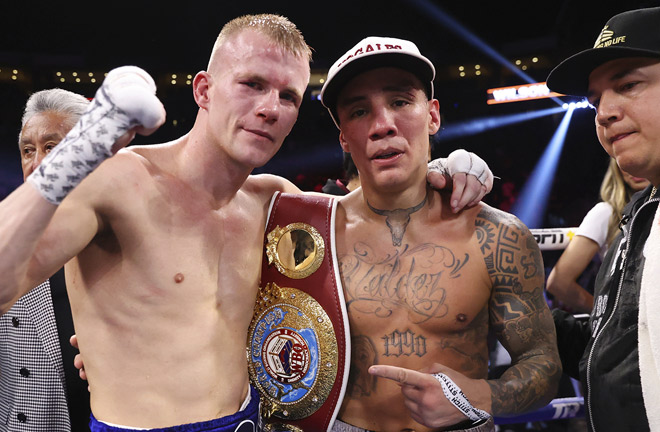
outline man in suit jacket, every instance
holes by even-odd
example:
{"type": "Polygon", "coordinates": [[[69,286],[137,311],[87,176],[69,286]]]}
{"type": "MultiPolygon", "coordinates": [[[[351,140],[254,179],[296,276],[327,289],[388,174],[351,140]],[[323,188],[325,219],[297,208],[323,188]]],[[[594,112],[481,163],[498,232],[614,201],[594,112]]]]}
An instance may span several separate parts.
{"type": "MultiPolygon", "coordinates": [[[[69,337],[75,333],[64,278],[62,270],[19,299],[9,311],[0,317],[0,431],[53,432],[70,432],[87,431],[90,411],[87,384],[79,378],[72,361],[77,351],[69,344],[69,337]]],[[[89,101],[81,95],[58,89],[36,92],[28,99],[23,117],[19,143],[24,180],[36,168],[47,153],[58,144],[86,109],[89,101]]]]}

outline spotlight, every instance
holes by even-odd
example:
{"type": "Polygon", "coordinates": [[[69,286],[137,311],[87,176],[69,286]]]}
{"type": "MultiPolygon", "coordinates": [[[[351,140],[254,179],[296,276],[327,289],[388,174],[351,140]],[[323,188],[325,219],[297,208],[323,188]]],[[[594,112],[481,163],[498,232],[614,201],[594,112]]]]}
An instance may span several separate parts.
{"type": "MultiPolygon", "coordinates": [[[[435,20],[440,24],[460,37],[468,43],[506,68],[527,83],[534,83],[537,81],[532,78],[520,68],[513,64],[493,48],[461,24],[453,17],[443,11],[440,7],[430,0],[412,0],[410,4],[420,10],[435,20]]],[[[561,101],[556,98],[552,99],[561,107],[561,101]]]]}
{"type": "Polygon", "coordinates": [[[563,110],[559,107],[554,107],[541,110],[505,115],[479,118],[459,123],[449,125],[441,129],[434,137],[438,142],[445,141],[462,137],[475,135],[486,131],[518,123],[546,116],[555,114],[563,110]]]}
{"type": "Polygon", "coordinates": [[[535,167],[516,202],[512,211],[528,228],[539,228],[543,222],[551,188],[559,160],[563,146],[569,123],[575,108],[575,104],[569,103],[569,107],[539,161],[535,167]]]}
{"type": "Polygon", "coordinates": [[[577,102],[575,101],[563,103],[562,107],[564,110],[573,109],[579,109],[590,108],[591,106],[587,100],[583,99],[577,102]]]}

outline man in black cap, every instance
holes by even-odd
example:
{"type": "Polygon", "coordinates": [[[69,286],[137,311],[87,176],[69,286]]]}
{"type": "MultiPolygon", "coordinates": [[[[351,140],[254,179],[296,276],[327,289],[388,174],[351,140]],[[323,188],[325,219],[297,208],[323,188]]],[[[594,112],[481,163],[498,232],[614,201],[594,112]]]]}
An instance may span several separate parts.
{"type": "Polygon", "coordinates": [[[654,303],[642,300],[654,296],[658,281],[643,280],[643,273],[650,274],[660,262],[650,260],[647,249],[660,241],[657,232],[651,231],[658,206],[657,187],[660,183],[660,61],[660,7],[625,12],[611,18],[600,33],[593,48],[581,52],[565,60],[550,73],[547,82],[551,90],[566,94],[586,96],[596,111],[595,125],[598,138],[607,153],[614,157],[621,168],[636,176],[649,179],[653,185],[636,195],[624,211],[621,234],[613,243],[602,265],[596,282],[594,307],[589,322],[579,323],[567,314],[554,310],[559,346],[565,371],[574,376],[579,375],[585,390],[586,415],[590,430],[642,431],[660,430],[658,380],[657,353],[659,325],[654,322],[657,311],[647,311],[654,303]]]}

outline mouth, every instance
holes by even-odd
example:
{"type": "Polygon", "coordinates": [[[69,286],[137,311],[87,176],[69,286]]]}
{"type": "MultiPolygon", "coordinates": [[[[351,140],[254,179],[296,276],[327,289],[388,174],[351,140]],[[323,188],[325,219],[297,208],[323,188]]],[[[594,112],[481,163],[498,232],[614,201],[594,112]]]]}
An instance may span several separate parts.
{"type": "Polygon", "coordinates": [[[273,141],[273,137],[268,133],[264,131],[244,128],[245,131],[252,134],[256,135],[260,137],[265,138],[270,141],[273,141]]]}
{"type": "Polygon", "coordinates": [[[402,154],[402,152],[397,151],[389,149],[378,153],[372,157],[372,160],[387,160],[392,159],[402,154]]]}
{"type": "Polygon", "coordinates": [[[622,133],[614,135],[610,138],[610,143],[613,144],[633,134],[633,132],[625,132],[627,133],[622,133]]]}

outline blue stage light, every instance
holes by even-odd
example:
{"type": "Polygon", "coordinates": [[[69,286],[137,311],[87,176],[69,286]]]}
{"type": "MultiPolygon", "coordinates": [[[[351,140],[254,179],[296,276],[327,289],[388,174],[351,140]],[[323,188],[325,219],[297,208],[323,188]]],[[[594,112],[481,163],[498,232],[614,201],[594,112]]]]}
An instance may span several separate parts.
{"type": "Polygon", "coordinates": [[[543,222],[554,177],[565,139],[566,133],[576,104],[571,105],[570,103],[567,111],[540,159],[535,167],[517,200],[511,212],[530,228],[540,228],[543,222]]]}
{"type": "Polygon", "coordinates": [[[453,124],[443,127],[435,135],[435,139],[439,142],[474,135],[494,129],[526,121],[546,116],[555,114],[563,110],[560,106],[546,109],[528,112],[473,119],[459,123],[453,124]]]}

